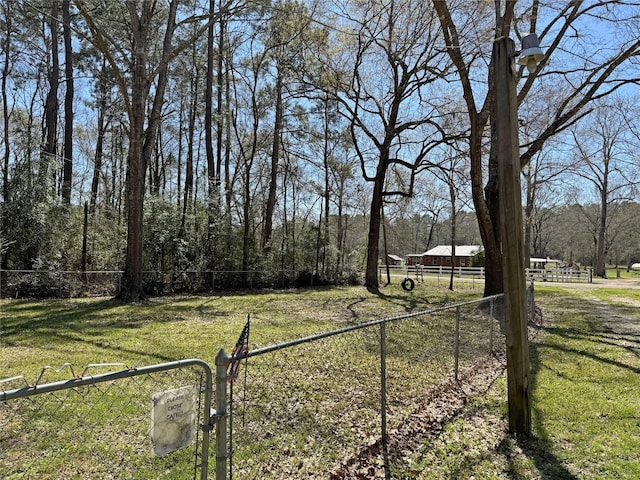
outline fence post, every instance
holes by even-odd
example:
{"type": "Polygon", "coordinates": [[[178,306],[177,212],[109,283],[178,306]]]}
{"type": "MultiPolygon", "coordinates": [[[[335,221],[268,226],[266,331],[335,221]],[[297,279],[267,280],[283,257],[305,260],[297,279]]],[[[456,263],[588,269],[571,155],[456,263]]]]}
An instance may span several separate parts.
{"type": "Polygon", "coordinates": [[[216,411],[215,415],[216,435],[216,480],[227,480],[227,460],[228,456],[227,441],[227,367],[228,359],[227,355],[222,348],[217,355],[215,360],[216,366],[216,384],[215,399],[216,411]]]}
{"type": "Polygon", "coordinates": [[[494,298],[493,295],[490,299],[490,309],[489,313],[490,331],[490,354],[492,354],[494,350],[494,298]]]}
{"type": "Polygon", "coordinates": [[[530,321],[534,323],[535,317],[535,295],[534,284],[534,280],[532,279],[530,283],[530,321]]]}
{"type": "Polygon", "coordinates": [[[386,406],[387,406],[386,391],[386,323],[382,322],[380,325],[380,355],[381,403],[381,427],[382,445],[386,444],[387,429],[386,406]]]}
{"type": "Polygon", "coordinates": [[[382,322],[380,325],[380,351],[381,401],[381,442],[383,458],[383,464],[385,475],[385,479],[390,479],[391,477],[390,465],[389,461],[387,440],[387,399],[386,395],[387,391],[386,372],[386,322],[382,322]]]}
{"type": "Polygon", "coordinates": [[[202,430],[203,434],[202,447],[202,458],[200,474],[201,480],[208,480],[209,458],[210,433],[212,428],[211,421],[211,410],[212,392],[213,386],[211,370],[207,364],[206,373],[206,381],[204,393],[204,406],[202,430]]]}
{"type": "Polygon", "coordinates": [[[454,369],[455,371],[455,380],[458,380],[459,363],[460,337],[460,306],[457,306],[456,309],[455,335],[455,353],[454,357],[455,365],[454,369]]]}

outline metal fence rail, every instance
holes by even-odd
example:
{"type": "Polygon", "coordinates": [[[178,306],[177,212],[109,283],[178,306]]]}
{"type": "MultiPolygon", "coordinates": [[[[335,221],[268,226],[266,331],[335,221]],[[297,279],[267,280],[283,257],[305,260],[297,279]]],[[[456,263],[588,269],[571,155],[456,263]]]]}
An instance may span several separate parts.
{"type": "MultiPolygon", "coordinates": [[[[20,384],[25,386],[0,392],[0,470],[2,478],[39,479],[96,478],[173,478],[178,479],[193,478],[208,479],[209,439],[211,427],[212,371],[206,362],[196,359],[180,361],[136,368],[126,368],[106,373],[95,373],[106,368],[113,368],[115,364],[96,364],[87,366],[79,377],[68,363],[56,371],[45,366],[34,385],[29,385],[21,375],[0,381],[0,388],[20,384]],[[193,418],[201,428],[194,442],[187,448],[160,456],[153,455],[151,437],[154,432],[151,413],[155,393],[182,388],[193,388],[197,401],[193,418]],[[46,377],[66,375],[67,379],[41,384],[46,377]]],[[[156,425],[164,419],[155,419],[156,425]]]]}

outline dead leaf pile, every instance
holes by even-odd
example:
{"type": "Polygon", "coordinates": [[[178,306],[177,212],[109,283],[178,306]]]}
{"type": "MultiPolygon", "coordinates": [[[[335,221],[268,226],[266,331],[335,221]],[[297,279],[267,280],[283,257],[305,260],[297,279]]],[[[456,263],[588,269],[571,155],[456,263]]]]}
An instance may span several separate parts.
{"type": "Polygon", "coordinates": [[[385,478],[384,462],[397,466],[402,465],[409,466],[409,458],[427,440],[439,435],[446,424],[458,418],[464,410],[469,398],[487,391],[505,368],[506,363],[504,353],[502,352],[481,359],[461,374],[458,380],[452,379],[439,385],[430,391],[420,407],[416,408],[411,414],[404,418],[400,425],[387,434],[386,443],[379,439],[374,443],[362,449],[353,456],[342,463],[330,476],[331,480],[355,479],[359,480],[385,478]]]}

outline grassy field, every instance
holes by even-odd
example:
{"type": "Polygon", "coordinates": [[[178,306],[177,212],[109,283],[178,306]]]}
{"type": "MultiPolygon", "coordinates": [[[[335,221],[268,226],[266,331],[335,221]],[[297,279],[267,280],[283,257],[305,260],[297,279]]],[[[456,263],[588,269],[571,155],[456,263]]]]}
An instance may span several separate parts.
{"type": "Polygon", "coordinates": [[[252,322],[251,343],[253,348],[267,345],[345,326],[416,310],[425,310],[441,305],[480,297],[481,291],[461,282],[453,293],[430,282],[419,283],[414,291],[406,293],[396,284],[383,289],[381,295],[373,295],[363,288],[325,288],[306,290],[243,292],[204,296],[154,298],[143,304],[124,305],[106,298],[100,299],[92,298],[60,300],[0,300],[0,378],[21,374],[33,382],[44,365],[57,366],[67,362],[79,367],[90,363],[113,362],[151,364],[187,358],[200,358],[213,364],[215,356],[220,348],[231,350],[249,314],[252,322]]]}
{"type": "Polygon", "coordinates": [[[618,277],[624,279],[640,279],[640,271],[636,270],[629,270],[628,272],[626,266],[621,266],[618,268],[611,266],[607,266],[606,270],[606,274],[608,279],[614,279],[618,277]]]}
{"type": "Polygon", "coordinates": [[[542,343],[533,348],[532,357],[534,364],[533,392],[535,431],[544,452],[555,453],[543,464],[560,478],[569,478],[573,475],[582,478],[640,478],[640,399],[638,393],[640,383],[640,290],[610,289],[603,288],[594,290],[542,290],[542,301],[549,315],[549,322],[542,343]]]}
{"type": "MultiPolygon", "coordinates": [[[[24,379],[2,385],[5,390],[35,383],[45,364],[54,367],[46,369],[40,384],[79,376],[87,364],[107,364],[91,367],[87,375],[117,370],[120,366],[147,365],[187,358],[200,358],[212,365],[220,347],[230,352],[247,318],[251,314],[251,349],[346,326],[417,310],[423,310],[480,297],[480,292],[464,282],[455,293],[428,283],[419,283],[413,292],[404,292],[397,284],[385,288],[376,296],[361,288],[328,288],[305,290],[248,292],[212,296],[155,298],[141,305],[123,305],[108,299],[48,300],[44,301],[6,300],[0,304],[0,379],[22,374],[24,379]],[[55,368],[65,363],[73,366],[58,372],[55,368]]],[[[151,459],[148,453],[148,401],[155,391],[196,383],[193,372],[184,372],[183,377],[163,378],[157,375],[100,389],[71,390],[64,394],[36,396],[34,402],[20,401],[0,406],[0,469],[10,478],[186,478],[195,453],[193,449],[151,459]]],[[[377,340],[362,333],[350,345],[347,338],[328,341],[313,347],[322,351],[284,354],[251,361],[252,386],[258,384],[247,407],[260,407],[247,414],[248,424],[254,414],[258,427],[250,432],[252,449],[237,450],[237,464],[252,465],[247,456],[254,456],[254,469],[273,464],[273,434],[266,430],[266,421],[275,422],[270,430],[283,430],[286,418],[288,439],[297,455],[288,454],[287,465],[297,466],[308,452],[314,463],[307,462],[307,471],[319,471],[340,460],[338,450],[327,449],[330,434],[345,439],[372,435],[352,427],[376,420],[367,417],[376,410],[377,340]],[[281,365],[287,376],[273,375],[274,366],[267,361],[281,365]],[[350,422],[317,422],[342,417],[346,411],[350,422]],[[340,379],[321,373],[327,370],[341,373],[340,379]],[[362,391],[354,396],[352,386],[362,391]],[[271,411],[265,413],[262,405],[268,405],[271,411]],[[352,375],[355,382],[342,376],[352,375]]],[[[393,343],[389,341],[390,369],[400,362],[405,376],[421,365],[393,353],[393,343]]],[[[410,340],[424,350],[427,341],[415,335],[410,340]]],[[[441,334],[451,335],[451,321],[441,334]]],[[[415,375],[433,375],[433,370],[423,370],[415,375]]],[[[396,329],[394,339],[402,338],[396,329]]],[[[272,472],[272,479],[283,475],[272,472]]]]}
{"type": "Polygon", "coordinates": [[[510,479],[640,479],[640,396],[640,290],[613,288],[560,288],[546,285],[536,288],[537,300],[545,314],[545,326],[531,344],[532,435],[527,438],[514,438],[506,433],[506,382],[504,373],[486,393],[470,400],[468,409],[461,417],[446,425],[442,434],[427,443],[414,456],[417,466],[413,478],[428,479],[461,478],[510,479]]]}
{"type": "MultiPolygon", "coordinates": [[[[544,313],[546,323],[531,344],[532,436],[517,439],[506,432],[506,381],[503,373],[481,393],[470,395],[463,411],[451,419],[413,451],[406,452],[402,468],[393,468],[394,478],[419,479],[479,478],[486,479],[640,479],[640,375],[640,290],[597,288],[562,288],[546,285],[537,287],[536,298],[544,313]]],[[[479,285],[459,282],[453,294],[435,283],[418,283],[414,292],[407,293],[394,284],[375,296],[361,288],[330,288],[314,290],[254,292],[201,297],[159,298],[142,305],[123,305],[104,299],[29,301],[0,301],[0,379],[22,374],[32,384],[44,365],[74,364],[77,373],[88,363],[113,362],[151,364],[185,358],[201,358],[212,364],[219,348],[231,349],[249,313],[252,319],[252,348],[365,321],[480,297],[479,285]]],[[[38,444],[23,435],[6,408],[0,412],[0,470],[11,464],[14,474],[2,478],[84,478],[77,471],[91,472],[92,478],[185,478],[183,473],[173,473],[175,463],[188,463],[191,452],[163,457],[153,474],[137,465],[116,464],[109,470],[90,470],[89,464],[99,456],[114,456],[114,451],[92,448],[94,438],[77,438],[73,425],[89,422],[91,418],[71,419],[63,408],[28,419],[37,425],[54,415],[69,428],[57,450],[86,448],[85,465],[61,464],[62,453],[52,451],[51,442],[41,437],[38,444]],[[21,456],[38,458],[21,467],[21,456]]],[[[299,446],[285,453],[304,473],[309,471],[306,441],[318,442],[327,432],[291,432],[299,446]]],[[[324,408],[324,398],[313,389],[306,389],[290,414],[311,419],[322,410],[310,410],[305,402],[312,401],[324,408]]],[[[128,437],[108,437],[121,463],[137,452],[130,452],[128,437]]],[[[66,369],[59,373],[47,369],[45,381],[70,378],[66,369]]],[[[91,411],[97,423],[106,412],[91,411]]],[[[125,410],[132,406],[109,403],[110,407],[125,410]]],[[[357,416],[361,410],[354,402],[351,415],[357,416]]],[[[424,327],[432,336],[437,334],[433,325],[424,327]]],[[[255,433],[269,439],[269,430],[255,433]]],[[[352,374],[364,366],[350,365],[352,374]]],[[[353,438],[362,438],[362,432],[352,431],[353,438]]]]}

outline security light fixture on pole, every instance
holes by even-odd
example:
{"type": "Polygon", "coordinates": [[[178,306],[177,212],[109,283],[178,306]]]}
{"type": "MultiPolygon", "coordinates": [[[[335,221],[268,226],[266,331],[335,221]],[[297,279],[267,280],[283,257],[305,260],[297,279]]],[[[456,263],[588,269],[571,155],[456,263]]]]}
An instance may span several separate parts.
{"type": "MultiPolygon", "coordinates": [[[[503,37],[494,42],[493,48],[496,107],[497,151],[499,174],[500,220],[500,235],[502,250],[504,289],[509,419],[509,428],[512,433],[529,434],[531,426],[531,414],[529,384],[529,353],[527,320],[522,207],[521,198],[519,147],[517,116],[517,107],[515,58],[517,54],[513,40],[503,37]]],[[[530,72],[535,71],[537,64],[544,56],[538,44],[536,34],[531,34],[523,37],[523,49],[519,63],[527,66],[530,72]]]]}

